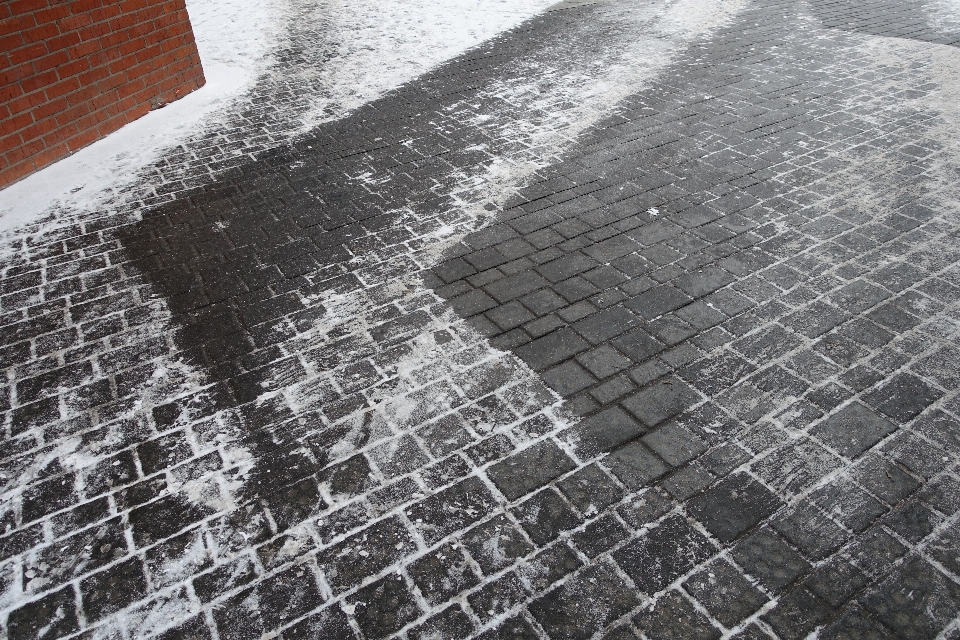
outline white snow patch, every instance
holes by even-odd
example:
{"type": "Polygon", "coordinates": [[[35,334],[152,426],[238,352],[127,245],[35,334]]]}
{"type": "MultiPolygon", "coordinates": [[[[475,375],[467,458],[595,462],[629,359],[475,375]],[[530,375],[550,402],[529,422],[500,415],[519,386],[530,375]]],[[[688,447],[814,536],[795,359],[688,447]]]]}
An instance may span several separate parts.
{"type": "Polygon", "coordinates": [[[929,14],[929,21],[932,27],[941,34],[955,34],[960,33],[960,0],[937,0],[927,7],[929,14]]]}
{"type": "Polygon", "coordinates": [[[318,90],[302,130],[307,131],[322,122],[342,117],[351,111],[422,74],[429,69],[532,17],[553,4],[555,0],[408,0],[404,1],[358,0],[347,3],[337,0],[318,1],[309,21],[320,26],[319,32],[329,35],[329,40],[322,45],[333,54],[317,71],[315,86],[318,90]]]}

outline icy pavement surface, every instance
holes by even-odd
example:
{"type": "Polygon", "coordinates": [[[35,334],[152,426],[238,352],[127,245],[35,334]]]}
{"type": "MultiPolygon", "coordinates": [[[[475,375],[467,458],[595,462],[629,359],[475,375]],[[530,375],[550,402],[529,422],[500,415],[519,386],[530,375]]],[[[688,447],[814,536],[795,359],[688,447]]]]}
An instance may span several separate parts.
{"type": "Polygon", "coordinates": [[[4,638],[173,639],[310,638],[608,638],[960,638],[960,33],[950,1],[711,0],[567,2],[485,15],[486,4],[389,4],[384,16],[437,42],[435,63],[405,56],[385,25],[304,0],[285,5],[290,18],[264,74],[219,119],[95,203],[61,206],[12,231],[0,255],[0,360],[8,383],[0,392],[4,445],[0,457],[0,627],[4,638]],[[442,35],[476,23],[477,45],[456,56],[442,35]],[[383,60],[351,47],[365,38],[394,53],[383,60]],[[349,87],[351,75],[367,69],[374,80],[349,87]]]}

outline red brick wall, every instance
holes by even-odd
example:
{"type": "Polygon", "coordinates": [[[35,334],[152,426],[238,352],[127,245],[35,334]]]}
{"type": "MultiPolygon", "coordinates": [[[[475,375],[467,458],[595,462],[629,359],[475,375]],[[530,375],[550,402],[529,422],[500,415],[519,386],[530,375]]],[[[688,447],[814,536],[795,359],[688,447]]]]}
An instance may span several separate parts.
{"type": "Polygon", "coordinates": [[[204,85],[203,73],[184,0],[0,0],[0,188],[85,146],[152,110],[204,85]]]}

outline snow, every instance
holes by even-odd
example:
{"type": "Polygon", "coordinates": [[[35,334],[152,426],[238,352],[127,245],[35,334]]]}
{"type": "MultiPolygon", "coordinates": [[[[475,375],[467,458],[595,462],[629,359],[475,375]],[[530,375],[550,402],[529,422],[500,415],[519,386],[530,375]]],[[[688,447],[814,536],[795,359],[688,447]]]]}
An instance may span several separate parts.
{"type": "Polygon", "coordinates": [[[960,32],[960,0],[936,0],[928,7],[929,15],[928,21],[934,29],[945,35],[954,35],[960,32]]]}
{"type": "Polygon", "coordinates": [[[206,85],[181,99],[152,112],[103,139],[1,191],[0,196],[0,234],[34,221],[40,215],[55,206],[83,211],[96,208],[111,187],[115,188],[136,179],[140,170],[161,158],[165,149],[175,146],[202,130],[212,117],[248,88],[268,62],[280,36],[282,24],[282,0],[259,0],[253,3],[242,0],[188,0],[187,4],[206,78],[206,85]]]}
{"type": "Polygon", "coordinates": [[[392,89],[414,79],[429,69],[532,17],[553,4],[555,0],[415,0],[404,2],[373,0],[359,0],[348,4],[334,0],[318,2],[308,21],[320,25],[320,33],[330,34],[330,40],[323,44],[330,52],[331,57],[317,72],[315,85],[318,89],[305,120],[304,132],[320,123],[341,117],[392,89]]]}

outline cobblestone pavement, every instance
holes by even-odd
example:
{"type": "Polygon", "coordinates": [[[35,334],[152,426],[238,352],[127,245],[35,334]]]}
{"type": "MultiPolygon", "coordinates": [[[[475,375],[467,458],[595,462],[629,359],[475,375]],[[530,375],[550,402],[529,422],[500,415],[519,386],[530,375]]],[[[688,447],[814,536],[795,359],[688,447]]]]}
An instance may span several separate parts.
{"type": "Polygon", "coordinates": [[[637,3],[615,0],[599,4],[565,3],[287,145],[257,136],[301,108],[297,81],[254,113],[237,114],[237,158],[196,155],[213,137],[188,144],[102,211],[63,217],[58,226],[7,243],[0,282],[3,448],[0,457],[0,621],[4,638],[406,638],[941,638],[960,639],[960,12],[950,3],[795,1],[637,3]]]}

